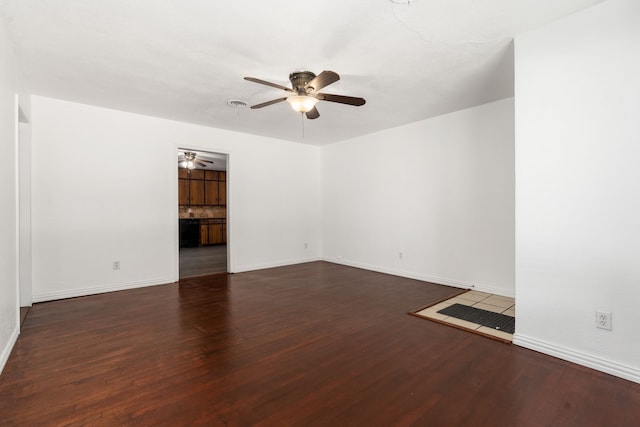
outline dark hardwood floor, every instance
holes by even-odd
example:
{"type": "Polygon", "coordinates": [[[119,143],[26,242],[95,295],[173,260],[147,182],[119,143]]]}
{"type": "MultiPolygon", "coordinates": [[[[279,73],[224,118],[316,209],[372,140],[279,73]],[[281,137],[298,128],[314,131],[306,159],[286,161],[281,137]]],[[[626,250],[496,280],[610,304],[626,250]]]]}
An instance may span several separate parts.
{"type": "Polygon", "coordinates": [[[573,364],[407,314],[411,310],[460,292],[456,289],[322,262],[318,262],[232,275],[222,274],[183,280],[178,283],[38,304],[33,305],[24,323],[22,333],[0,379],[0,425],[179,426],[539,426],[637,426],[640,419],[640,385],[573,364]]]}

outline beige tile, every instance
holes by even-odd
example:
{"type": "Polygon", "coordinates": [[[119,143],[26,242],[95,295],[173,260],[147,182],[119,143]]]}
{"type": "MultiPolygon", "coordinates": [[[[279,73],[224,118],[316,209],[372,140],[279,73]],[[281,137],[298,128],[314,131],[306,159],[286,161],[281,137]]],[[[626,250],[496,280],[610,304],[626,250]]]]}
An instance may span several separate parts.
{"type": "Polygon", "coordinates": [[[429,309],[430,310],[436,311],[436,312],[444,308],[451,306],[452,304],[448,300],[443,302],[442,302],[429,307],[425,308],[425,310],[429,309]]]}
{"type": "Polygon", "coordinates": [[[515,306],[512,307],[504,311],[503,314],[514,317],[516,316],[515,310],[515,306]]]}
{"type": "Polygon", "coordinates": [[[470,306],[474,304],[475,302],[471,300],[465,299],[459,297],[455,297],[451,299],[450,299],[445,302],[450,303],[449,305],[458,304],[460,304],[470,306]]]}
{"type": "Polygon", "coordinates": [[[473,307],[488,311],[489,311],[497,313],[502,313],[505,309],[502,307],[497,306],[484,303],[485,302],[481,302],[474,304],[473,307]]]}
{"type": "Polygon", "coordinates": [[[449,316],[438,313],[435,311],[428,309],[426,309],[416,313],[418,315],[427,318],[444,321],[444,320],[449,316]]]}
{"type": "Polygon", "coordinates": [[[457,296],[456,298],[459,298],[472,301],[477,302],[481,301],[490,296],[490,294],[487,294],[475,291],[471,291],[464,293],[457,296]]]}
{"type": "Polygon", "coordinates": [[[476,330],[479,332],[486,333],[486,334],[511,341],[513,340],[513,335],[509,333],[506,332],[493,329],[483,326],[482,326],[476,330]]]}
{"type": "Polygon", "coordinates": [[[474,330],[478,329],[481,325],[470,322],[452,317],[445,318],[445,322],[449,323],[469,329],[474,330]]]}
{"type": "Polygon", "coordinates": [[[481,296],[485,298],[490,296],[493,295],[485,292],[484,292],[473,290],[468,291],[470,292],[466,292],[469,294],[481,296]]]}
{"type": "Polygon", "coordinates": [[[515,303],[514,299],[512,298],[495,295],[491,295],[491,296],[487,298],[482,301],[483,303],[492,305],[500,307],[507,309],[514,305],[515,303]]]}

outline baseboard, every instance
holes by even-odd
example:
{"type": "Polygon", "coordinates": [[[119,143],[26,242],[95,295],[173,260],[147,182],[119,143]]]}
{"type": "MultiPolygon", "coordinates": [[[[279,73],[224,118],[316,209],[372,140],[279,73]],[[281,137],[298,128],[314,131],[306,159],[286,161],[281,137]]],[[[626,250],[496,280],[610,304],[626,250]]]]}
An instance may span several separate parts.
{"type": "Polygon", "coordinates": [[[7,342],[0,355],[0,374],[1,374],[9,358],[17,340],[19,335],[19,324],[17,324],[7,342]]]}
{"type": "Polygon", "coordinates": [[[343,259],[338,260],[334,258],[323,257],[322,260],[327,262],[354,267],[386,274],[418,280],[442,285],[465,289],[470,289],[513,298],[515,297],[515,291],[474,283],[467,282],[454,279],[439,277],[392,269],[366,264],[348,261],[343,259]]]}
{"type": "Polygon", "coordinates": [[[239,273],[259,270],[280,267],[299,264],[319,261],[323,260],[319,257],[311,257],[309,258],[305,258],[269,263],[252,264],[238,267],[234,269],[233,273],[239,273]]]}
{"type": "Polygon", "coordinates": [[[487,285],[480,284],[476,284],[472,289],[482,292],[513,298],[515,298],[515,290],[507,290],[503,288],[500,288],[487,285]]]}
{"type": "Polygon", "coordinates": [[[636,368],[594,356],[575,350],[522,335],[517,333],[514,335],[513,344],[535,351],[562,359],[631,381],[636,383],[640,383],[640,370],[636,368]]]}
{"type": "Polygon", "coordinates": [[[149,280],[134,282],[127,282],[91,287],[58,291],[38,294],[34,294],[32,299],[34,303],[84,296],[131,289],[159,285],[176,282],[173,278],[168,276],[169,277],[158,278],[149,280]]]}

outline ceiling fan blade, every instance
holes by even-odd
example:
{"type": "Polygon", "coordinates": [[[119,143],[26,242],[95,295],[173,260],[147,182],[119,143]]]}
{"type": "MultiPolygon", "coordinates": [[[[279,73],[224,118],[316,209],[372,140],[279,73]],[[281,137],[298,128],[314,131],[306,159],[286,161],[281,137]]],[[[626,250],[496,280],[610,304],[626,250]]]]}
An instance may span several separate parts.
{"type": "Polygon", "coordinates": [[[345,96],[341,95],[317,93],[316,97],[321,100],[339,103],[351,105],[356,106],[360,106],[365,104],[366,100],[362,98],[358,97],[345,96]]]}
{"type": "Polygon", "coordinates": [[[288,98],[286,97],[282,98],[280,98],[269,101],[259,104],[254,105],[249,108],[253,109],[262,108],[270,105],[285,101],[288,98]]]}
{"type": "Polygon", "coordinates": [[[313,107],[311,110],[305,113],[307,118],[308,119],[312,120],[313,119],[317,119],[320,115],[316,107],[313,107]]]}
{"type": "Polygon", "coordinates": [[[290,92],[294,92],[292,89],[278,84],[255,78],[249,77],[244,77],[245,80],[260,84],[266,85],[272,87],[290,92]]]}
{"type": "Polygon", "coordinates": [[[325,87],[338,81],[340,78],[338,74],[332,71],[327,71],[323,71],[317,76],[305,85],[305,88],[310,88],[314,91],[317,91],[325,87]]]}
{"type": "Polygon", "coordinates": [[[205,169],[207,165],[200,160],[195,160],[194,163],[199,166],[201,167],[205,167],[205,169]]]}
{"type": "Polygon", "coordinates": [[[214,161],[207,160],[199,158],[198,160],[197,158],[198,161],[207,163],[214,164],[214,161]]]}

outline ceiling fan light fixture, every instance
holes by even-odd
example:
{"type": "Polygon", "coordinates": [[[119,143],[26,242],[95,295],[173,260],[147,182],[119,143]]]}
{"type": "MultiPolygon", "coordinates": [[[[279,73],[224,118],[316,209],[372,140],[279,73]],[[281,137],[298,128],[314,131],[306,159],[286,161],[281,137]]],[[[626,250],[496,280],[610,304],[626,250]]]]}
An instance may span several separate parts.
{"type": "Polygon", "coordinates": [[[180,163],[181,166],[188,169],[195,169],[196,165],[195,166],[196,153],[188,151],[187,150],[184,154],[185,160],[180,163]]]}
{"type": "Polygon", "coordinates": [[[287,100],[294,111],[305,113],[310,111],[314,108],[318,101],[318,99],[314,97],[310,96],[302,95],[294,95],[287,97],[287,100]]]}

